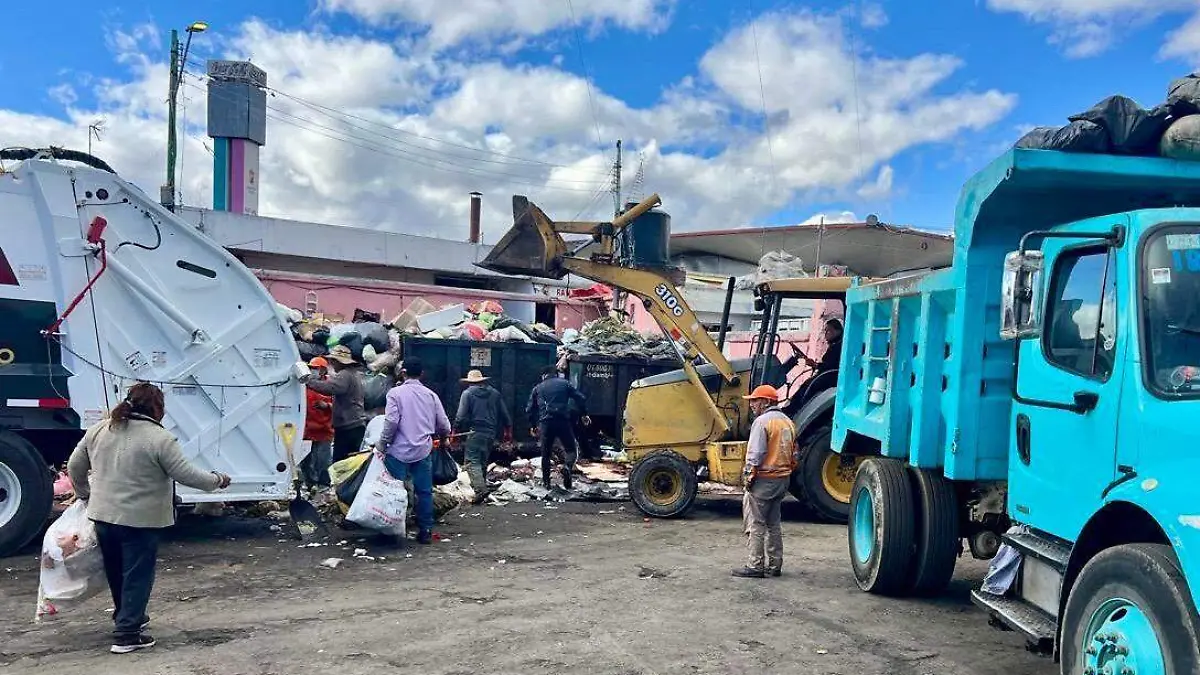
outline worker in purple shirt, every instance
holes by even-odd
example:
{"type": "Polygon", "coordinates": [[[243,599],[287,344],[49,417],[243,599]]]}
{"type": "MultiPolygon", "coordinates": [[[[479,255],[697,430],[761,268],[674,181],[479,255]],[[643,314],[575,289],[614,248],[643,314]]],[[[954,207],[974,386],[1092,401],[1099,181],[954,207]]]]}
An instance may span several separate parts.
{"type": "Polygon", "coordinates": [[[434,521],[432,466],[431,455],[434,437],[447,437],[451,431],[451,426],[444,408],[436,394],[422,383],[423,365],[417,357],[404,359],[402,365],[403,383],[392,388],[386,396],[385,425],[375,450],[383,454],[385,466],[390,474],[398,480],[411,480],[415,497],[415,510],[418,527],[418,544],[431,544],[434,521]]]}

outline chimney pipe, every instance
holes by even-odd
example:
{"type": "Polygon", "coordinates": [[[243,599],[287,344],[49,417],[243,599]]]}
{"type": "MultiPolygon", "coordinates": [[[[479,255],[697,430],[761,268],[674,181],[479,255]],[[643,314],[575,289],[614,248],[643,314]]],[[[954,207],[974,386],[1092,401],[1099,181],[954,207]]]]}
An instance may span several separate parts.
{"type": "Polygon", "coordinates": [[[476,191],[470,193],[470,213],[468,242],[474,244],[480,243],[481,235],[480,229],[481,207],[481,200],[482,194],[476,191]]]}

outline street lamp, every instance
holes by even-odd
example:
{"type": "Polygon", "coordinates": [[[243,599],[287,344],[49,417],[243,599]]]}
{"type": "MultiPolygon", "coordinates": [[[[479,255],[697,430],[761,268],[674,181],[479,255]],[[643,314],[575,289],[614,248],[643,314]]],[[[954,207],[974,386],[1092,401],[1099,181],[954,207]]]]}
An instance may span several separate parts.
{"type": "Polygon", "coordinates": [[[176,172],[177,128],[176,115],[178,91],[186,65],[191,42],[194,34],[205,32],[208,28],[208,23],[197,20],[186,27],[187,39],[181,51],[179,41],[178,31],[172,28],[171,35],[170,69],[169,77],[167,161],[166,180],[160,191],[160,203],[169,210],[174,211],[176,190],[175,179],[176,172]]]}

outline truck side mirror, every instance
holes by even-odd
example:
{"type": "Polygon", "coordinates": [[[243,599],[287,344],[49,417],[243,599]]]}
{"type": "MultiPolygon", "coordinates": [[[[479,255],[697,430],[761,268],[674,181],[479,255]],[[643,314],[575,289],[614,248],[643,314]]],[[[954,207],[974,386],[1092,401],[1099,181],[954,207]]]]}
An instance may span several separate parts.
{"type": "Polygon", "coordinates": [[[1044,265],[1044,256],[1040,250],[1010,252],[1005,258],[1002,282],[1001,325],[1000,334],[1002,339],[1024,339],[1041,337],[1041,278],[1044,265]]]}

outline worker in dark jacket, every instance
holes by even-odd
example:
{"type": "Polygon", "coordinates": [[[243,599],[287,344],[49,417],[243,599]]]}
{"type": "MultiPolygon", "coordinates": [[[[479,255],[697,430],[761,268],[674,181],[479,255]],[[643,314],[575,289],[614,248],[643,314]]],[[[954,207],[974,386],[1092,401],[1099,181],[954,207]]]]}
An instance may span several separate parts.
{"type": "Polygon", "coordinates": [[[481,503],[489,492],[486,479],[488,458],[494,442],[502,433],[511,435],[511,418],[503,402],[500,392],[489,384],[490,379],[479,370],[470,370],[462,382],[468,386],[460,398],[454,428],[459,433],[470,432],[465,442],[464,456],[475,497],[475,503],[481,503]]]}
{"type": "Polygon", "coordinates": [[[571,472],[576,461],[577,447],[571,417],[571,402],[577,403],[584,424],[591,424],[586,412],[586,398],[565,379],[560,377],[556,367],[552,366],[543,371],[543,380],[532,390],[527,408],[527,416],[531,421],[536,420],[538,427],[530,431],[538,438],[541,452],[543,486],[549,490],[551,463],[554,442],[558,440],[561,444],[564,455],[562,470],[564,488],[571,489],[571,472]]]}
{"type": "Polygon", "coordinates": [[[315,392],[333,397],[333,419],[334,435],[332,461],[335,463],[361,450],[366,426],[364,403],[364,390],[359,367],[349,348],[343,345],[338,345],[332,348],[327,358],[334,370],[334,375],[326,380],[308,380],[307,387],[315,392]]]}

